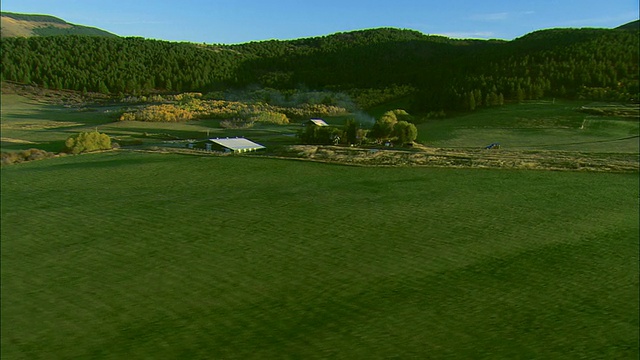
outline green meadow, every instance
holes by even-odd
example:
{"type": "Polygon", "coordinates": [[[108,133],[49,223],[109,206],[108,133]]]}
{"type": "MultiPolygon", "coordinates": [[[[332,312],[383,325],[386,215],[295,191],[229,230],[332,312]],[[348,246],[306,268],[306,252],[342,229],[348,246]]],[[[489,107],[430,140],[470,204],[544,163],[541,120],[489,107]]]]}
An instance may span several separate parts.
{"type": "Polygon", "coordinates": [[[428,120],[418,127],[418,141],[435,147],[478,148],[496,142],[501,144],[502,148],[516,150],[554,150],[588,152],[614,152],[636,153],[640,151],[639,134],[639,120],[635,106],[636,117],[625,117],[609,115],[597,116],[580,111],[581,107],[591,104],[586,102],[558,101],[534,101],[481,110],[452,118],[444,119],[428,120]]]}
{"type": "Polygon", "coordinates": [[[209,137],[224,137],[247,136],[268,146],[292,144],[296,143],[295,135],[301,124],[294,124],[283,126],[257,124],[249,129],[225,129],[220,126],[220,120],[203,120],[180,123],[167,123],[132,121],[117,122],[119,110],[127,107],[126,103],[104,106],[70,107],[39,102],[19,95],[8,94],[2,96],[2,135],[0,147],[3,151],[11,151],[28,149],[33,147],[57,153],[63,149],[66,138],[81,131],[90,131],[97,130],[106,133],[112,137],[113,141],[125,146],[136,145],[146,145],[175,146],[166,143],[175,139],[203,139],[209,137]]]}
{"type": "Polygon", "coordinates": [[[119,152],[66,157],[2,167],[2,359],[97,358],[413,358],[634,358],[638,356],[638,175],[630,174],[418,168],[365,168],[246,157],[206,157],[119,152]]]}
{"type": "MultiPolygon", "coordinates": [[[[207,359],[332,358],[343,359],[404,358],[508,359],[521,358],[582,358],[622,359],[639,357],[638,288],[640,179],[638,173],[602,173],[559,171],[409,167],[358,167],[249,156],[208,156],[135,152],[126,147],[118,151],[61,157],[1,167],[1,358],[6,359],[207,359]]],[[[508,105],[449,119],[429,120],[419,126],[419,141],[428,146],[475,148],[499,141],[504,148],[638,154],[638,118],[594,116],[576,111],[583,103],[536,103],[508,105]]],[[[214,119],[177,124],[115,122],[108,108],[76,109],[39,103],[17,95],[2,95],[2,151],[35,148],[58,152],[68,135],[97,128],[122,142],[162,145],[166,139],[245,135],[270,146],[292,143],[298,126],[257,126],[251,129],[225,130],[214,119]]]]}
{"type": "MultiPolygon", "coordinates": [[[[492,143],[500,143],[502,148],[512,150],[549,150],[606,153],[640,153],[640,123],[637,116],[627,117],[609,115],[598,116],[579,111],[587,102],[557,100],[528,102],[487,109],[443,119],[427,119],[418,126],[418,142],[433,147],[478,149],[492,143]]],[[[166,142],[175,139],[203,139],[209,137],[225,137],[244,136],[270,147],[297,143],[295,136],[301,124],[293,123],[287,126],[258,124],[248,129],[223,129],[219,120],[203,120],[180,123],[166,123],[131,121],[116,122],[118,110],[127,105],[109,106],[68,107],[41,103],[15,94],[2,95],[2,140],[0,147],[3,151],[21,150],[35,147],[54,152],[60,151],[67,137],[80,131],[97,130],[108,134],[124,146],[135,144],[167,146],[166,142]]],[[[341,126],[348,117],[325,118],[330,125],[341,126]]]]}

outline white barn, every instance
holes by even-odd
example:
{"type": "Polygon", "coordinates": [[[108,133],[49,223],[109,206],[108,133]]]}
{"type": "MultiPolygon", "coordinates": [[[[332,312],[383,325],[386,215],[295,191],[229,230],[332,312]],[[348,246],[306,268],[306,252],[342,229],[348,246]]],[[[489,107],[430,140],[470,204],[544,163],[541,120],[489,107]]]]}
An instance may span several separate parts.
{"type": "Polygon", "coordinates": [[[305,125],[313,125],[321,127],[328,126],[330,126],[322,119],[316,118],[312,118],[314,119],[310,119],[307,123],[306,121],[305,125]]]}
{"type": "Polygon", "coordinates": [[[259,150],[267,148],[262,145],[241,137],[237,137],[235,138],[217,138],[209,139],[205,144],[205,148],[208,150],[215,150],[219,151],[239,153],[259,150]]]}

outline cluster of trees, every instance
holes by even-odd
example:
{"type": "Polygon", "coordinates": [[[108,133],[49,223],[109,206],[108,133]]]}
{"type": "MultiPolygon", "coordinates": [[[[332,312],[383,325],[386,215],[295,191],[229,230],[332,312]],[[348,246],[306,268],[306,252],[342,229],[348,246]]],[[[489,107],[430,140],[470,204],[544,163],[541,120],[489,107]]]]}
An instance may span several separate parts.
{"type": "Polygon", "coordinates": [[[265,123],[269,124],[284,125],[289,123],[289,119],[285,114],[273,111],[265,111],[257,114],[251,117],[249,121],[265,123]]]}
{"type": "MultiPolygon", "coordinates": [[[[373,29],[298,40],[253,42],[239,45],[211,45],[128,38],[65,36],[20,38],[3,38],[1,78],[50,88],[141,96],[156,92],[172,93],[190,91],[206,93],[230,88],[267,87],[285,92],[300,87],[350,93],[360,107],[365,109],[379,104],[380,98],[386,100],[409,96],[413,99],[412,112],[438,112],[442,110],[467,110],[487,106],[496,106],[504,102],[540,98],[546,96],[611,100],[637,99],[639,90],[638,73],[639,34],[637,30],[601,29],[567,29],[538,31],[512,41],[455,40],[439,36],[428,36],[415,31],[392,29],[373,29]]],[[[278,101],[274,98],[265,101],[278,101]]]]}
{"type": "MultiPolygon", "coordinates": [[[[283,125],[289,123],[289,118],[302,118],[343,115],[347,113],[346,109],[334,105],[314,104],[303,104],[297,107],[282,107],[259,102],[255,103],[250,103],[239,101],[215,100],[207,100],[202,98],[201,94],[192,93],[190,94],[181,94],[169,97],[173,101],[169,103],[146,105],[130,111],[124,112],[118,120],[123,121],[177,122],[195,119],[214,118],[227,120],[236,118],[246,121],[259,122],[283,125]]],[[[157,95],[152,98],[159,99],[163,97],[157,95]]]]}
{"type": "Polygon", "coordinates": [[[250,103],[264,103],[281,107],[299,108],[307,106],[326,109],[324,111],[331,109],[350,112],[357,110],[357,107],[352,99],[351,91],[348,93],[331,90],[312,90],[301,86],[294,89],[278,89],[266,87],[260,87],[258,88],[253,86],[245,89],[228,89],[227,90],[208,93],[203,98],[214,99],[221,99],[231,101],[238,101],[250,103]]]}
{"type": "Polygon", "coordinates": [[[308,124],[298,133],[298,137],[302,143],[307,144],[327,145],[328,144],[337,144],[343,141],[344,133],[342,129],[336,127],[330,126],[317,126],[313,124],[308,124]]]}
{"type": "Polygon", "coordinates": [[[216,47],[206,47],[188,43],[179,43],[138,38],[119,38],[76,36],[55,36],[51,37],[3,38],[1,45],[2,49],[2,78],[28,84],[32,83],[51,89],[65,89],[113,94],[123,94],[140,95],[156,91],[177,92],[201,90],[212,90],[216,88],[237,83],[235,78],[237,65],[245,55],[227,49],[216,51],[216,47]]]}
{"type": "Polygon", "coordinates": [[[159,122],[179,122],[188,121],[193,119],[193,112],[172,104],[160,104],[158,105],[150,105],[137,110],[123,113],[119,118],[120,121],[136,121],[159,122]]]}
{"type": "Polygon", "coordinates": [[[306,144],[336,144],[340,143],[349,145],[365,143],[369,141],[382,142],[380,141],[392,140],[401,145],[412,143],[417,138],[418,132],[416,126],[412,123],[413,117],[404,110],[400,109],[396,109],[387,112],[378,119],[370,130],[362,129],[359,124],[355,119],[348,119],[342,128],[331,126],[319,126],[309,123],[298,134],[299,139],[306,144]]]}
{"type": "Polygon", "coordinates": [[[106,134],[95,131],[93,132],[83,132],[70,136],[65,142],[65,151],[69,153],[76,154],[87,152],[102,150],[107,150],[112,149],[111,138],[106,134]]]}
{"type": "Polygon", "coordinates": [[[380,140],[391,139],[391,138],[395,139],[398,143],[403,144],[413,142],[417,137],[418,132],[416,127],[412,122],[413,118],[405,110],[397,109],[384,113],[375,123],[367,136],[373,138],[380,140]]]}
{"type": "Polygon", "coordinates": [[[411,85],[402,85],[392,84],[382,88],[367,88],[363,89],[357,88],[349,89],[348,93],[356,104],[363,109],[369,109],[400,98],[412,96],[413,94],[417,93],[418,89],[411,85]]]}

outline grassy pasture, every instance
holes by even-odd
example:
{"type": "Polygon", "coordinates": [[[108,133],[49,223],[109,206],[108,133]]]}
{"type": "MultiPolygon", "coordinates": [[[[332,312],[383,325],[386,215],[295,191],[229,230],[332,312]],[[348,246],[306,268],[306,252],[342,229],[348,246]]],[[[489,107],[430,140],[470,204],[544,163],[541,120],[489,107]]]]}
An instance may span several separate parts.
{"type": "Polygon", "coordinates": [[[292,144],[296,142],[294,135],[300,127],[299,123],[285,126],[258,124],[248,129],[225,129],[220,126],[220,120],[204,120],[181,123],[166,123],[131,121],[118,122],[113,112],[118,110],[119,106],[98,106],[86,108],[70,107],[42,103],[16,94],[7,94],[2,96],[2,137],[0,146],[3,151],[20,150],[36,147],[48,151],[57,152],[61,150],[67,137],[81,131],[90,131],[96,129],[113,137],[114,141],[120,141],[124,144],[136,142],[161,146],[167,138],[194,139],[202,139],[208,137],[224,137],[247,136],[268,146],[292,144]]]}
{"type": "MultiPolygon", "coordinates": [[[[638,118],[609,115],[599,116],[577,111],[587,103],[558,101],[554,103],[538,101],[519,104],[511,104],[496,108],[480,110],[476,112],[446,119],[429,120],[418,126],[419,133],[417,141],[431,147],[458,148],[482,148],[490,143],[499,142],[505,149],[520,150],[552,150],[609,153],[640,153],[640,128],[638,118]]],[[[73,133],[95,129],[108,134],[124,144],[137,143],[160,145],[169,138],[192,139],[202,139],[206,137],[223,137],[244,136],[270,147],[297,143],[295,136],[300,127],[298,123],[285,126],[258,124],[248,129],[222,129],[219,120],[203,120],[184,123],[117,122],[113,113],[118,106],[105,107],[75,108],[44,104],[16,94],[2,95],[2,151],[21,150],[33,147],[55,152],[60,151],[66,138],[73,133]]],[[[330,124],[341,126],[348,116],[326,118],[330,124]]],[[[605,105],[593,104],[597,108],[605,105]]]]}
{"type": "Polygon", "coordinates": [[[147,143],[156,143],[161,146],[163,141],[154,140],[154,135],[160,134],[165,134],[182,139],[201,139],[219,137],[234,137],[238,136],[247,137],[266,146],[283,145],[293,144],[297,142],[295,135],[300,127],[300,124],[282,125],[256,124],[252,127],[247,129],[225,129],[220,126],[220,120],[202,120],[183,123],[158,123],[134,121],[120,122],[102,125],[99,130],[113,136],[117,139],[140,139],[147,143]]]}
{"type": "Polygon", "coordinates": [[[624,174],[420,168],[366,168],[244,157],[206,157],[113,152],[51,159],[1,168],[1,278],[2,302],[1,351],[3,359],[102,358],[362,358],[638,358],[638,258],[639,174],[624,174]]]}
{"type": "Polygon", "coordinates": [[[95,111],[80,111],[60,105],[45,104],[16,94],[1,94],[1,123],[0,128],[2,135],[0,146],[4,150],[20,150],[35,147],[45,150],[55,152],[61,151],[67,137],[78,132],[91,130],[103,124],[114,121],[107,113],[95,111]]]}
{"type": "Polygon", "coordinates": [[[640,151],[640,143],[638,138],[640,125],[637,117],[595,116],[578,111],[585,103],[558,101],[538,101],[519,104],[512,104],[497,108],[479,110],[476,112],[449,119],[430,120],[418,126],[419,134],[418,141],[430,146],[439,147],[467,147],[478,148],[496,142],[509,149],[530,150],[552,150],[598,152],[631,152],[636,153],[640,151]]]}

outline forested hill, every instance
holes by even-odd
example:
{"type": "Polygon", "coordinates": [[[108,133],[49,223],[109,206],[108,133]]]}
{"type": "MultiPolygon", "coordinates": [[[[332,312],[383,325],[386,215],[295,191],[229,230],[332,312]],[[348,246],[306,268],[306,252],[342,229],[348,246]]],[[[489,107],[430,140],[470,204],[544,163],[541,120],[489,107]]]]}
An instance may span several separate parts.
{"type": "Polygon", "coordinates": [[[286,41],[273,40],[235,45],[210,45],[129,38],[66,36],[22,38],[3,38],[2,43],[2,79],[59,89],[102,92],[116,95],[190,91],[207,92],[231,88],[266,87],[283,90],[301,87],[342,91],[351,94],[363,109],[375,105],[377,101],[398,97],[413,98],[413,111],[457,110],[496,105],[506,100],[538,99],[546,96],[625,101],[638,98],[639,31],[635,30],[607,29],[559,29],[539,31],[511,41],[456,40],[439,36],[428,36],[416,31],[382,28],[334,34],[326,36],[286,41]]]}
{"type": "Polygon", "coordinates": [[[7,12],[2,12],[0,17],[1,25],[1,34],[2,38],[11,37],[51,36],[58,35],[79,35],[115,37],[116,35],[97,28],[80,25],[72,24],[53,16],[45,15],[22,14],[7,12]]]}
{"type": "Polygon", "coordinates": [[[640,30],[640,20],[637,20],[623,25],[617,28],[618,29],[629,30],[633,30],[637,31],[640,30]]]}

